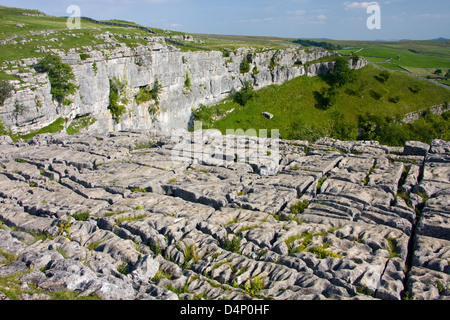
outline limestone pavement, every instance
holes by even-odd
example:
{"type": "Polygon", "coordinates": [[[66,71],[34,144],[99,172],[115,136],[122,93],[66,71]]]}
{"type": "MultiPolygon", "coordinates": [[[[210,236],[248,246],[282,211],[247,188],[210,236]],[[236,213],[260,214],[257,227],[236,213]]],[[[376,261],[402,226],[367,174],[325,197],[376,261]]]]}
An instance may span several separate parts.
{"type": "Polygon", "coordinates": [[[152,132],[114,132],[106,135],[81,134],[70,136],[59,134],[38,136],[25,143],[1,139],[0,168],[0,278],[16,275],[23,290],[22,299],[48,299],[50,293],[65,290],[73,291],[82,296],[96,295],[108,300],[248,299],[303,300],[319,299],[348,300],[374,299],[395,300],[410,298],[421,300],[440,300],[450,298],[450,143],[436,139],[429,145],[410,143],[404,148],[391,148],[372,142],[345,142],[323,138],[313,144],[303,141],[263,140],[269,145],[277,143],[279,160],[274,163],[271,151],[258,149],[259,138],[252,138],[243,143],[220,145],[220,134],[204,130],[202,140],[190,139],[184,142],[201,152],[181,153],[179,140],[152,132]],[[247,154],[246,161],[237,161],[237,154],[247,154]],[[25,294],[36,288],[40,289],[39,294],[25,294]]]}

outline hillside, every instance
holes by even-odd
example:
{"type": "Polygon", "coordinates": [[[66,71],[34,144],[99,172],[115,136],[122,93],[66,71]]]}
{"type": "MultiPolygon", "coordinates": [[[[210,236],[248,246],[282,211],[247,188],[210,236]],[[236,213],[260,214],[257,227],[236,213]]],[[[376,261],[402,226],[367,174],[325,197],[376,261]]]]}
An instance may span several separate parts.
{"type": "MultiPolygon", "coordinates": [[[[430,107],[448,103],[450,99],[450,91],[430,83],[402,73],[390,72],[386,82],[379,76],[383,71],[370,65],[364,68],[355,71],[355,79],[337,90],[332,105],[324,105],[323,100],[328,91],[331,87],[326,76],[316,77],[300,77],[280,85],[273,86],[259,90],[253,100],[249,101],[246,106],[242,106],[230,99],[225,100],[209,110],[197,113],[198,118],[204,121],[206,127],[219,129],[224,133],[229,129],[280,129],[281,136],[286,139],[314,141],[320,137],[327,136],[345,140],[354,140],[358,138],[358,117],[369,114],[402,119],[409,113],[423,111],[430,107]],[[270,120],[263,116],[264,111],[275,115],[270,120]]],[[[403,137],[399,140],[393,139],[382,143],[400,145],[409,140],[423,140],[427,142],[431,137],[424,132],[411,136],[403,137]]],[[[443,119],[447,133],[445,137],[440,135],[436,138],[449,138],[448,134],[449,122],[443,119]]]]}

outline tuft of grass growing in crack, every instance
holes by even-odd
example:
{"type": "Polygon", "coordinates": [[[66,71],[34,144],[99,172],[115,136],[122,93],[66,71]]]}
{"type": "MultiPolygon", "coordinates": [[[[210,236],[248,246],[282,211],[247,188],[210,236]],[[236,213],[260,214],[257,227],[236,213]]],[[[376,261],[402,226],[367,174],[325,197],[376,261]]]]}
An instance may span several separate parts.
{"type": "Polygon", "coordinates": [[[316,190],[316,192],[318,195],[321,191],[321,187],[322,189],[323,184],[326,180],[326,178],[321,178],[323,179],[319,179],[318,182],[316,190]]]}
{"type": "Polygon", "coordinates": [[[385,249],[387,249],[389,253],[389,258],[394,258],[399,257],[399,252],[398,243],[397,239],[387,238],[386,240],[388,244],[389,247],[385,249]]]}
{"type": "Polygon", "coordinates": [[[219,246],[223,249],[234,253],[240,254],[241,239],[237,236],[234,236],[232,240],[228,239],[229,238],[224,239],[219,242],[219,246]]]}

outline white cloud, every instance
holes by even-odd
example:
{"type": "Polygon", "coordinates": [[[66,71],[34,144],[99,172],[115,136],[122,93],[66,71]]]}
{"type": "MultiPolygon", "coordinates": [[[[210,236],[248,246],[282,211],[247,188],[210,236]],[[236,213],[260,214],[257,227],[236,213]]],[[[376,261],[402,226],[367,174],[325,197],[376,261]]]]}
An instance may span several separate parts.
{"type": "Polygon", "coordinates": [[[358,9],[366,9],[370,6],[373,5],[381,6],[380,5],[378,2],[374,1],[370,2],[344,2],[345,10],[358,9]]]}
{"type": "Polygon", "coordinates": [[[322,14],[316,17],[320,20],[325,20],[328,18],[324,15],[322,14]]]}

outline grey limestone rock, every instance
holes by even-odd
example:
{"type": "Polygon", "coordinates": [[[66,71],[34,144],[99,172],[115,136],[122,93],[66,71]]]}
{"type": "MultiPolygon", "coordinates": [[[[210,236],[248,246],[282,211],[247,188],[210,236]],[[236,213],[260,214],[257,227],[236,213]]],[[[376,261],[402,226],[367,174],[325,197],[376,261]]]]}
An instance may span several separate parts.
{"type": "Polygon", "coordinates": [[[449,223],[449,186],[448,144],[439,140],[433,141],[425,156],[388,155],[389,149],[375,142],[348,142],[322,138],[314,144],[248,137],[231,136],[228,145],[220,132],[209,130],[171,139],[156,132],[134,131],[97,135],[44,135],[28,143],[7,144],[0,158],[0,273],[5,276],[27,271],[19,280],[23,287],[39,289],[43,295],[23,294],[22,299],[47,299],[50,291],[71,290],[83,296],[96,295],[108,300],[232,299],[291,299],[352,300],[369,299],[400,300],[408,294],[416,299],[448,299],[449,223]],[[267,149],[259,150],[259,144],[278,146],[278,153],[268,156],[267,149]],[[134,150],[140,142],[146,148],[134,150]],[[412,269],[406,267],[410,258],[412,269]]]}

